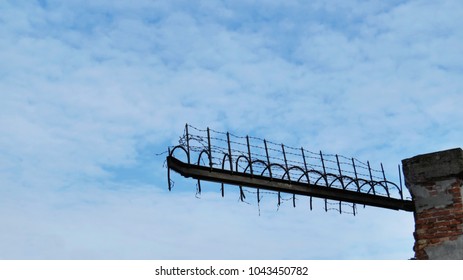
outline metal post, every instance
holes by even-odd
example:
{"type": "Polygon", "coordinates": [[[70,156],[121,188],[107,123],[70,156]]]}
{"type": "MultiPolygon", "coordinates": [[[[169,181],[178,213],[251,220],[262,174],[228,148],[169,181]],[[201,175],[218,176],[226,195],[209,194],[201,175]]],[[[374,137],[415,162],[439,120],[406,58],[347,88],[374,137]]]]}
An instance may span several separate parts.
{"type": "Polygon", "coordinates": [[[264,144],[266,155],[267,160],[268,168],[270,179],[272,179],[271,165],[270,160],[267,144],[266,140],[264,138],[264,144]]]}
{"type": "Polygon", "coordinates": [[[390,197],[390,196],[389,192],[386,178],[382,162],[381,164],[381,168],[382,172],[385,185],[386,192],[388,197],[390,197]]]}
{"type": "Polygon", "coordinates": [[[233,168],[232,153],[231,149],[230,136],[228,132],[227,133],[227,140],[228,146],[229,160],[230,166],[230,170],[233,174],[233,168]]]}
{"type": "MultiPolygon", "coordinates": [[[[286,153],[284,148],[284,144],[281,144],[283,154],[284,158],[285,165],[287,176],[289,183],[290,184],[291,184],[291,180],[290,175],[289,168],[287,160],[286,153]]],[[[293,207],[296,207],[295,202],[295,196],[293,193],[293,207]]]]}
{"type": "Polygon", "coordinates": [[[251,154],[250,145],[249,138],[250,137],[246,136],[247,144],[248,154],[249,164],[251,176],[253,175],[252,159],[251,154]]]}
{"type": "Polygon", "coordinates": [[[208,148],[209,164],[211,171],[213,166],[212,161],[212,156],[211,145],[210,130],[208,126],[207,130],[208,144],[208,148]]]}
{"type": "Polygon", "coordinates": [[[400,191],[400,196],[403,201],[403,190],[402,181],[400,164],[398,166],[399,177],[400,191]]]}
{"type": "Polygon", "coordinates": [[[301,147],[302,157],[303,157],[304,169],[306,173],[307,176],[306,177],[308,181],[307,183],[310,184],[310,179],[309,177],[307,164],[305,155],[303,147],[301,147]]]}
{"type": "MultiPolygon", "coordinates": [[[[307,183],[310,184],[310,176],[309,176],[307,164],[305,155],[303,147],[301,147],[301,151],[303,159],[304,167],[304,169],[306,173],[307,183]]],[[[312,197],[310,197],[310,210],[312,210],[312,197]]]]}
{"type": "MultiPolygon", "coordinates": [[[[371,182],[373,182],[372,170],[371,169],[369,161],[367,161],[368,168],[371,182]]],[[[374,196],[376,194],[375,191],[374,185],[372,185],[370,184],[372,188],[374,196]]]]}
{"type": "Polygon", "coordinates": [[[286,155],[285,151],[284,146],[282,143],[281,145],[284,158],[285,166],[287,175],[289,182],[290,184],[291,182],[289,171],[289,168],[286,155]]]}
{"type": "MultiPolygon", "coordinates": [[[[323,157],[322,151],[320,151],[320,156],[323,169],[323,173],[325,181],[327,187],[329,187],[326,171],[326,170],[323,157]]],[[[324,199],[325,207],[325,212],[327,212],[327,199],[324,199]]]]}
{"type": "Polygon", "coordinates": [[[186,124],[185,127],[186,134],[187,150],[187,158],[188,164],[191,164],[190,157],[190,148],[189,139],[188,124],[186,124]]]}
{"type": "MultiPolygon", "coordinates": [[[[170,172],[170,168],[171,167],[167,166],[167,175],[168,185],[168,189],[170,192],[172,188],[171,185],[170,172]]],[[[171,156],[170,146],[168,149],[168,155],[171,156]]]]}
{"type": "Polygon", "coordinates": [[[360,192],[360,186],[358,180],[358,176],[357,172],[354,158],[352,158],[352,163],[354,171],[355,177],[355,182],[357,187],[357,191],[360,192]]]}
{"type": "Polygon", "coordinates": [[[343,189],[345,189],[345,185],[344,185],[342,172],[340,164],[338,155],[336,153],[335,157],[336,155],[336,159],[339,172],[340,178],[340,182],[343,189]]]}

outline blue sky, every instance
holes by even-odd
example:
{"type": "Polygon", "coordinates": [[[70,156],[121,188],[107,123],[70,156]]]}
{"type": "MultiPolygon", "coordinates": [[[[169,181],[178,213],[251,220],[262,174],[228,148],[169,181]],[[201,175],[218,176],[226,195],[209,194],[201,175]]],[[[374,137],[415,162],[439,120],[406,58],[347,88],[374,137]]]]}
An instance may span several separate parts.
{"type": "Polygon", "coordinates": [[[208,127],[241,135],[253,135],[291,146],[336,153],[385,166],[394,175],[401,160],[418,154],[462,146],[463,124],[462,95],[463,3],[459,1],[153,1],[146,0],[125,1],[5,1],[0,3],[0,208],[0,259],[407,259],[413,256],[413,218],[411,213],[361,207],[357,216],[324,211],[320,203],[312,212],[302,198],[295,209],[289,202],[277,208],[274,195],[265,195],[259,209],[253,201],[243,204],[230,186],[230,194],[221,199],[218,184],[206,184],[200,197],[195,196],[195,182],[175,175],[176,188],[168,193],[164,156],[154,156],[177,143],[186,122],[200,128],[208,127]]]}

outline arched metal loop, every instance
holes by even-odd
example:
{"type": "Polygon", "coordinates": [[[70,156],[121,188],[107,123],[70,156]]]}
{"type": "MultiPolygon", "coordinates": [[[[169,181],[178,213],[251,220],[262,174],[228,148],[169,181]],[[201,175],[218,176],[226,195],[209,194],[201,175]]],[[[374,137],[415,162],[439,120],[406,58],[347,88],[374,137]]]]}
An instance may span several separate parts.
{"type": "MultiPolygon", "coordinates": [[[[203,130],[187,125],[185,125],[185,134],[180,140],[178,145],[169,150],[169,157],[178,158],[178,150],[183,151],[189,166],[196,166],[200,168],[207,168],[211,174],[217,171],[221,174],[228,174],[240,176],[245,175],[256,181],[263,180],[274,181],[279,184],[298,185],[305,184],[309,190],[313,185],[318,188],[337,189],[343,191],[388,198],[410,202],[404,199],[402,184],[399,185],[387,179],[385,171],[381,163],[381,169],[374,169],[369,162],[362,162],[355,159],[333,154],[325,154],[321,152],[313,152],[300,148],[294,148],[255,137],[243,136],[238,136],[228,133],[219,132],[208,128],[203,130]]],[[[240,197],[244,199],[244,192],[240,184],[240,197]]],[[[204,178],[198,178],[198,189],[201,190],[200,181],[204,178]]],[[[168,174],[170,190],[170,168],[168,174]]],[[[224,183],[222,180],[222,196],[224,192],[223,187],[224,183]]],[[[225,184],[234,180],[227,179],[225,184]]],[[[278,190],[278,198],[280,204],[280,195],[278,190]]],[[[295,199],[293,194],[293,205],[295,205],[295,199]]],[[[220,178],[212,181],[220,182],[220,178]]],[[[325,198],[325,210],[327,204],[325,198]]],[[[304,191],[297,191],[298,194],[304,191]]],[[[248,181],[248,185],[253,183],[248,181]]],[[[258,202],[260,200],[258,192],[258,202]]],[[[329,199],[334,199],[328,195],[329,199]]]]}

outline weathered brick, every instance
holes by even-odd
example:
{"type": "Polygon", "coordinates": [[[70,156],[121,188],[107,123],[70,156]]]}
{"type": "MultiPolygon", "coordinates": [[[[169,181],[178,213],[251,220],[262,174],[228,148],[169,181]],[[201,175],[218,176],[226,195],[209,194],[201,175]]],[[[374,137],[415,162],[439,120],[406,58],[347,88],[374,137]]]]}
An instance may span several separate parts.
{"type": "MultiPolygon", "coordinates": [[[[415,230],[414,235],[415,239],[414,250],[416,259],[429,259],[429,257],[438,258],[442,255],[433,249],[438,247],[444,242],[455,242],[463,237],[463,203],[462,199],[463,149],[453,149],[450,150],[417,156],[403,161],[404,170],[406,185],[410,190],[412,194],[420,194],[414,197],[416,209],[415,214],[415,230]],[[417,199],[422,199],[426,201],[417,201],[417,199]],[[432,253],[428,255],[427,251],[432,253]]],[[[463,246],[461,241],[445,248],[457,248],[450,252],[446,252],[444,257],[453,256],[457,258],[462,258],[463,246]]]]}

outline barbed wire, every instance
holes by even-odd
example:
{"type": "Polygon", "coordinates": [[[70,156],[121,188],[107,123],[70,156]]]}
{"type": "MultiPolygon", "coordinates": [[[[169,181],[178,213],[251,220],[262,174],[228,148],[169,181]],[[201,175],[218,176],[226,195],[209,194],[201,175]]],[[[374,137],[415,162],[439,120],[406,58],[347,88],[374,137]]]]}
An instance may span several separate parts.
{"type": "MultiPolygon", "coordinates": [[[[199,132],[207,132],[208,131],[227,136],[228,135],[240,139],[245,139],[247,138],[260,141],[261,142],[265,142],[272,145],[276,146],[280,146],[282,145],[286,148],[300,151],[300,148],[288,146],[267,140],[263,138],[251,136],[238,136],[234,134],[230,133],[222,132],[212,129],[200,129],[187,123],[187,126],[199,132]]],[[[360,165],[359,168],[368,169],[368,163],[363,162],[355,158],[349,158],[343,155],[331,154],[324,153],[323,156],[333,157],[337,156],[344,159],[349,161],[353,160],[360,165]]],[[[318,156],[319,156],[319,153],[304,149],[305,152],[318,156]]],[[[231,143],[244,146],[248,146],[244,143],[230,141],[231,143]]],[[[250,145],[251,147],[259,149],[266,149],[262,147],[255,145],[250,145]]],[[[220,141],[227,142],[227,140],[211,137],[212,139],[220,141]]],[[[373,172],[383,172],[378,169],[370,168],[373,172]]],[[[267,149],[271,150],[281,152],[281,150],[269,148],[267,149]]],[[[287,153],[288,154],[292,154],[298,156],[301,154],[287,153]]],[[[347,162],[343,162],[343,163],[351,165],[351,164],[347,162]]],[[[184,131],[184,136],[186,135],[186,131],[184,131]]],[[[196,137],[202,138],[200,135],[196,137]]],[[[336,163],[332,159],[331,162],[336,163]]],[[[202,140],[207,141],[207,138],[202,140]]]]}
{"type": "MultiPolygon", "coordinates": [[[[184,133],[178,140],[179,145],[171,148],[180,146],[188,153],[187,157],[190,162],[193,153],[197,155],[195,164],[213,167],[252,174],[306,183],[317,183],[323,186],[361,192],[370,193],[381,196],[389,197],[398,195],[403,200],[402,186],[387,180],[382,164],[380,169],[372,168],[369,162],[364,162],[355,158],[351,158],[341,155],[310,151],[303,147],[299,148],[288,146],[257,137],[249,136],[240,136],[227,132],[222,132],[211,129],[200,129],[191,125],[186,125],[184,133]]],[[[278,194],[278,207],[283,203],[290,201],[296,206],[297,199],[295,195],[289,198],[282,197],[280,192],[268,192],[257,189],[256,192],[245,191],[240,186],[240,201],[245,202],[247,193],[252,193],[256,195],[259,204],[263,194],[278,194]]],[[[325,198],[324,211],[335,211],[356,215],[356,204],[341,202],[329,204],[325,198]],[[353,210],[349,211],[343,211],[343,207],[353,210]]],[[[197,190],[197,196],[201,193],[200,181],[198,179],[197,190]]],[[[310,204],[312,209],[312,197],[310,197],[310,204]]]]}
{"type": "MultiPolygon", "coordinates": [[[[339,161],[339,166],[348,166],[352,168],[354,164],[350,162],[356,163],[355,168],[373,172],[370,174],[363,173],[356,170],[341,169],[341,172],[366,178],[378,180],[385,180],[381,170],[372,168],[368,168],[369,164],[354,158],[350,158],[340,155],[320,153],[316,153],[302,148],[296,148],[265,140],[266,139],[255,137],[247,137],[277,146],[300,151],[303,149],[305,153],[312,154],[317,156],[305,156],[306,159],[320,161],[320,155],[322,155],[325,166],[325,170],[330,170],[335,172],[339,172],[339,168],[335,166],[338,162],[330,157],[336,157],[351,161],[351,162],[344,161],[339,161]],[[332,166],[327,165],[328,163],[332,166]]],[[[208,137],[189,133],[190,150],[197,152],[200,152],[208,149],[208,137]],[[200,145],[194,145],[195,142],[200,145]]],[[[227,147],[223,147],[218,145],[211,145],[212,151],[216,153],[227,154],[227,147]]],[[[233,147],[230,151],[236,154],[246,156],[248,152],[233,147]]],[[[306,163],[307,167],[310,167],[314,169],[323,169],[323,165],[321,164],[306,163]]],[[[304,161],[289,159],[286,162],[300,166],[304,165],[304,161]]],[[[179,144],[183,146],[187,146],[187,137],[185,133],[179,140],[179,144]]],[[[267,156],[253,151],[250,155],[260,159],[266,159],[267,156]]],[[[230,140],[229,143],[231,144],[240,146],[244,148],[248,147],[247,143],[242,143],[230,140]]],[[[227,139],[220,138],[211,136],[209,139],[224,143],[228,143],[227,139]]],[[[282,159],[278,157],[269,155],[268,158],[274,161],[283,163],[282,159]]],[[[281,149],[267,147],[268,151],[282,154],[281,149]]],[[[265,151],[264,147],[250,144],[249,147],[260,150],[265,151]]],[[[287,156],[301,157],[301,154],[298,154],[290,152],[285,152],[287,156]]],[[[188,126],[200,132],[207,132],[207,130],[198,129],[188,124],[188,126]]],[[[222,158],[214,158],[217,159],[216,165],[222,165],[222,158]]],[[[219,133],[223,135],[227,135],[227,133],[220,132],[210,129],[211,132],[219,133]]],[[[246,139],[246,137],[235,136],[235,138],[246,139]]]]}

